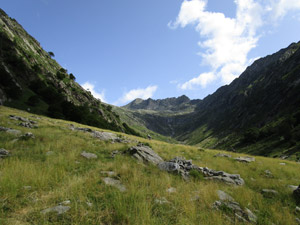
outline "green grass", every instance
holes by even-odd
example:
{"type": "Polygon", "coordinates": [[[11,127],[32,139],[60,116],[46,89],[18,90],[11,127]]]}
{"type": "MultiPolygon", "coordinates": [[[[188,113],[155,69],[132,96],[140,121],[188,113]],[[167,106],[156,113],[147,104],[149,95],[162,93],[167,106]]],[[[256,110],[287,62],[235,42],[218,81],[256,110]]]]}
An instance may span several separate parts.
{"type": "MultiPolygon", "coordinates": [[[[177,145],[120,134],[149,144],[163,159],[170,159],[176,156],[183,156],[188,159],[192,159],[194,164],[241,175],[245,182],[245,186],[237,187],[217,182],[205,180],[201,175],[194,173],[190,182],[186,182],[178,176],[161,171],[154,166],[141,164],[129,156],[119,155],[114,158],[109,157],[113,150],[125,150],[135,143],[124,144],[99,141],[88,134],[78,131],[72,131],[68,128],[70,123],[82,127],[88,127],[73,122],[51,119],[40,115],[38,119],[26,112],[0,106],[0,126],[10,127],[24,132],[32,132],[37,137],[33,140],[23,141],[14,141],[16,137],[5,132],[0,132],[0,147],[11,151],[11,156],[0,161],[0,224],[147,224],[213,224],[231,224],[226,218],[225,211],[217,211],[212,209],[212,203],[218,199],[216,191],[220,189],[228,193],[243,207],[247,207],[258,216],[258,224],[295,224],[295,216],[294,211],[296,204],[287,185],[299,185],[300,175],[300,164],[290,161],[285,161],[285,166],[279,165],[282,160],[261,157],[257,157],[255,162],[248,164],[239,163],[229,158],[217,158],[212,156],[222,151],[204,149],[204,151],[192,146],[177,145]],[[115,188],[106,186],[102,180],[103,176],[100,171],[114,170],[118,177],[126,187],[128,191],[121,193],[115,188]],[[57,205],[66,200],[71,200],[70,211],[62,215],[52,213],[44,215],[39,212],[44,209],[57,205]],[[7,118],[11,114],[27,117],[38,122],[39,128],[35,129],[29,129],[18,126],[18,122],[7,118]],[[261,193],[262,188],[274,189],[278,191],[279,195],[271,199],[264,198],[261,193]],[[97,159],[87,160],[79,156],[82,151],[96,153],[97,159]],[[165,198],[171,203],[159,205],[154,201],[160,198],[165,198]],[[263,172],[268,169],[272,172],[273,178],[266,178],[263,172]],[[176,187],[176,193],[166,193],[167,188],[176,187]],[[199,199],[195,201],[189,200],[197,195],[199,199]],[[32,186],[29,190],[23,186],[32,186]],[[92,203],[91,207],[86,203],[92,203]],[[52,151],[51,155],[46,153],[52,151]]],[[[243,154],[231,153],[234,157],[243,154]]]]}

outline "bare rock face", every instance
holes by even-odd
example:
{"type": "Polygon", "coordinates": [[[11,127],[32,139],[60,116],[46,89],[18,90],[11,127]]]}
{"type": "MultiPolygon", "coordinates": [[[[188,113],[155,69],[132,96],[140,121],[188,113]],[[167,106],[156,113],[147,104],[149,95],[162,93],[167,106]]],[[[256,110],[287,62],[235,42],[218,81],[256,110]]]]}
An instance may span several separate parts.
{"type": "Polygon", "coordinates": [[[125,152],[131,155],[135,158],[142,162],[144,162],[151,163],[156,165],[163,162],[163,159],[148,146],[142,145],[144,144],[140,144],[138,145],[130,148],[125,152]]]}

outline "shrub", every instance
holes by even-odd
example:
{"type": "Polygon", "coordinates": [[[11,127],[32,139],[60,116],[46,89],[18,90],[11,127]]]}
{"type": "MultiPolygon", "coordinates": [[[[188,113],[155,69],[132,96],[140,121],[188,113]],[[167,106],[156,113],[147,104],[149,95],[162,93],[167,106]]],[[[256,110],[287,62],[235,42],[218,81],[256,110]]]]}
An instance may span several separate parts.
{"type": "Polygon", "coordinates": [[[76,78],[71,72],[69,75],[71,80],[75,80],[76,78]]]}

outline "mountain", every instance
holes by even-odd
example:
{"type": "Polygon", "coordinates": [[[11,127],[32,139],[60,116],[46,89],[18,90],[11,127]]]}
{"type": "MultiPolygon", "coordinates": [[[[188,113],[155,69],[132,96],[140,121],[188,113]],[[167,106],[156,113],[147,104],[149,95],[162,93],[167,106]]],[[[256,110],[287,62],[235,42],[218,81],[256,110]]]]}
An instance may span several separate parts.
{"type": "Polygon", "coordinates": [[[154,100],[150,98],[146,100],[139,99],[139,98],[124,106],[122,107],[124,108],[132,110],[146,110],[162,112],[172,112],[170,113],[179,112],[181,113],[186,112],[193,112],[198,103],[202,100],[190,100],[187,96],[183,95],[177,98],[168,98],[160,100],[154,100]]]}
{"type": "Polygon", "coordinates": [[[135,101],[124,107],[135,113],[135,116],[143,120],[147,128],[164,135],[169,136],[188,144],[196,145],[213,148],[242,151],[254,154],[277,156],[284,154],[296,154],[300,157],[299,153],[300,145],[300,52],[300,42],[292,44],[276,53],[257,60],[250,66],[236,79],[230,85],[226,85],[220,88],[214,93],[201,100],[194,100],[193,111],[189,113],[183,113],[181,116],[179,110],[172,114],[170,109],[168,114],[156,113],[165,110],[165,106],[161,107],[158,103],[168,101],[168,99],[164,100],[148,101],[135,101]],[[155,112],[147,111],[142,113],[138,110],[146,110],[150,108],[155,112]]]}
{"type": "Polygon", "coordinates": [[[4,11],[0,9],[0,38],[1,42],[0,47],[1,52],[0,57],[0,103],[9,106],[30,111],[35,113],[52,116],[56,118],[67,119],[108,129],[130,133],[136,133],[126,125],[121,122],[118,115],[111,111],[112,107],[110,105],[104,104],[99,100],[94,98],[90,92],[83,89],[79,84],[75,82],[75,76],[62,67],[53,59],[54,53],[45,51],[35,39],[27,33],[17,21],[9,17],[4,11]]]}

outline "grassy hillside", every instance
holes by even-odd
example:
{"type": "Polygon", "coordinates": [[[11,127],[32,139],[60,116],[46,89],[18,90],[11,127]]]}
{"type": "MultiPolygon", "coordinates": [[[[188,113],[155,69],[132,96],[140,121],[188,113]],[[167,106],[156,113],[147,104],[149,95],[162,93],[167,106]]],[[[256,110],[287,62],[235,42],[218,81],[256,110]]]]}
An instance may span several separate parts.
{"type": "MultiPolygon", "coordinates": [[[[227,209],[218,210],[212,209],[212,204],[218,199],[217,190],[222,190],[229,194],[243,207],[249,208],[257,217],[257,224],[295,224],[295,210],[296,204],[287,185],[299,185],[300,176],[299,172],[300,164],[293,162],[261,157],[256,157],[256,161],[248,164],[240,163],[231,158],[213,157],[221,151],[211,150],[201,150],[195,147],[169,144],[164,142],[149,140],[123,134],[118,135],[149,144],[165,161],[179,155],[192,160],[194,164],[241,175],[245,182],[245,186],[233,186],[218,182],[205,180],[200,176],[195,176],[189,182],[185,181],[177,175],[161,171],[154,166],[139,163],[134,159],[125,155],[121,155],[111,158],[112,151],[126,149],[137,142],[123,143],[112,143],[108,141],[101,141],[84,132],[71,130],[70,123],[78,127],[88,127],[72,122],[53,119],[42,116],[36,116],[26,112],[0,106],[0,126],[7,127],[19,130],[23,133],[31,132],[35,135],[35,139],[23,140],[12,134],[0,131],[0,148],[10,150],[11,155],[0,160],[0,224],[175,224],[232,224],[226,216],[232,213],[227,209]],[[100,171],[115,171],[114,177],[119,179],[126,188],[126,192],[120,192],[117,188],[106,186],[102,179],[105,175],[100,171]],[[37,122],[38,128],[32,129],[19,126],[17,121],[9,119],[11,114],[28,118],[37,122]],[[40,213],[43,210],[60,204],[69,206],[70,210],[60,215],[56,213],[40,213]],[[264,188],[277,190],[278,194],[272,198],[264,198],[260,191],[264,188]],[[80,154],[84,151],[97,154],[98,159],[85,159],[80,154]],[[177,188],[175,193],[165,192],[170,187],[177,188]],[[265,176],[265,170],[271,171],[272,176],[265,176]],[[164,197],[169,203],[159,204],[164,197]]],[[[233,157],[242,155],[233,153],[233,157]]],[[[242,224],[236,219],[236,224],[242,224]]],[[[92,130],[101,130],[96,128],[92,130]]]]}

